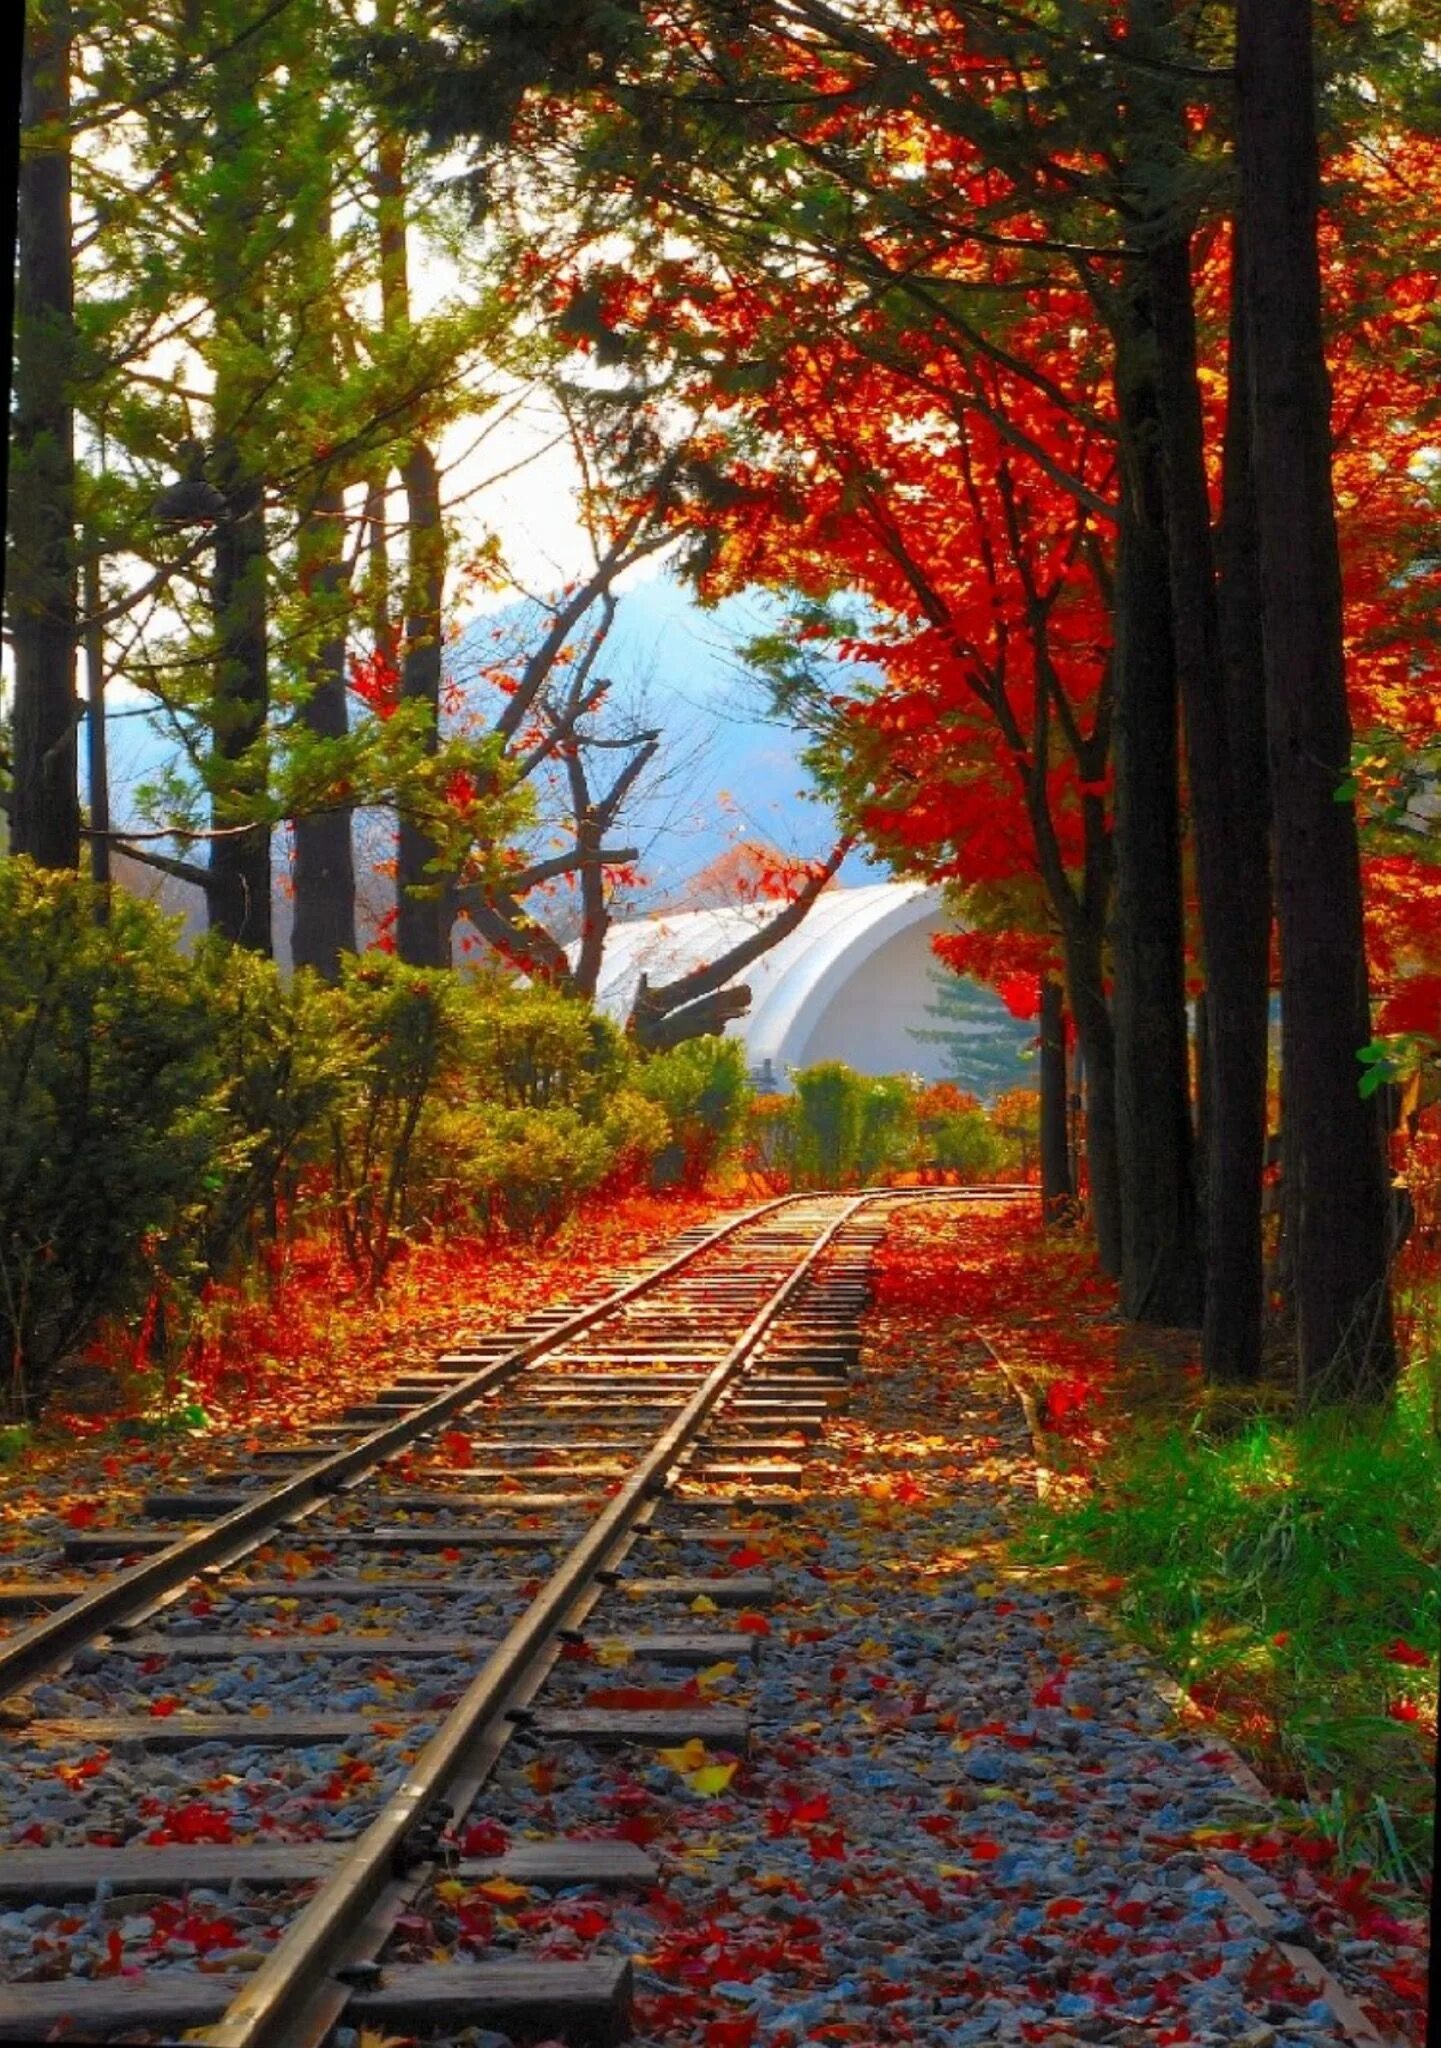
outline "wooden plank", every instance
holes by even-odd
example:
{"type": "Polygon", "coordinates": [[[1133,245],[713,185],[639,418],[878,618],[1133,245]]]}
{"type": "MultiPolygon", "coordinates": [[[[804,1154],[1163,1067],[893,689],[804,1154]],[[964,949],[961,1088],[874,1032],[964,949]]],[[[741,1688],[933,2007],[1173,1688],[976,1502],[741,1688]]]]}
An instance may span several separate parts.
{"type": "Polygon", "coordinates": [[[202,1975],[183,1970],[156,1971],[151,1978],[64,1979],[52,1982],[11,1984],[0,1988],[0,2042],[36,2043],[56,2038],[89,2037],[102,2040],[125,2031],[143,2029],[152,2034],[171,2037],[218,2020],[246,1981],[237,1974],[202,1975]]]}
{"type": "Polygon", "coordinates": [[[372,1657],[378,1662],[434,1658],[483,1658],[495,1648],[495,1641],[460,1635],[348,1635],[340,1633],[255,1636],[238,1633],[226,1634],[147,1634],[108,1645],[105,1654],[141,1659],[159,1656],[181,1660],[232,1660],[240,1664],[251,1657],[270,1658],[291,1655],[335,1657],[372,1657]]]}
{"type": "MultiPolygon", "coordinates": [[[[379,1663],[446,1658],[482,1659],[496,1648],[495,1640],[457,1635],[356,1635],[288,1632],[270,1636],[230,1634],[150,1634],[108,1644],[105,1654],[140,1660],[158,1656],[181,1660],[242,1662],[251,1657],[272,1658],[293,1655],[324,1657],[372,1657],[379,1663]]],[[[700,1665],[747,1656],[754,1649],[751,1636],[734,1634],[648,1634],[603,1637],[608,1642],[623,1643],[635,1659],[700,1665]]]]}
{"type": "Polygon", "coordinates": [[[755,1635],[740,1633],[664,1633],[607,1635],[602,1629],[588,1631],[584,1641],[593,1649],[603,1645],[608,1648],[624,1649],[632,1660],[682,1667],[703,1668],[720,1661],[739,1661],[756,1657],[758,1643],[755,1635]]]}
{"type": "Polygon", "coordinates": [[[524,1391],[529,1394],[572,1394],[577,1391],[676,1394],[692,1391],[705,1376],[697,1373],[651,1373],[638,1371],[624,1374],[577,1372],[563,1376],[549,1376],[525,1382],[524,1391]]]}
{"type": "Polygon", "coordinates": [[[585,1343],[551,1355],[562,1361],[573,1358],[590,1362],[625,1361],[635,1359],[673,1365],[677,1364],[712,1366],[726,1355],[725,1348],[719,1345],[703,1349],[686,1348],[659,1343],[634,1343],[593,1348],[585,1343]]]}
{"type": "Polygon", "coordinates": [[[424,1579],[385,1578],[380,1580],[339,1576],[249,1581],[229,1580],[215,1591],[216,1601],[239,1601],[244,1599],[314,1601],[341,1603],[360,1602],[382,1602],[390,1595],[396,1593],[452,1598],[460,1591],[488,1598],[518,1597],[522,1581],[471,1581],[453,1576],[424,1579]]]}
{"type": "MultiPolygon", "coordinates": [[[[237,1843],[146,1847],[99,1847],[6,1850],[0,1853],[0,1900],[8,1903],[77,1902],[93,1896],[102,1883],[116,1896],[151,1892],[177,1896],[191,1889],[225,1890],[234,1880],[258,1887],[289,1887],[327,1878],[346,1853],[346,1845],[237,1843]]],[[[659,1881],[656,1863],[633,1843],[613,1839],[562,1840],[516,1843],[498,1858],[462,1860],[455,1874],[475,1883],[497,1876],[538,1888],[651,1886],[659,1881]]]]}
{"type": "Polygon", "coordinates": [[[212,1519],[245,1505],[257,1497],[265,1488],[235,1489],[228,1490],[218,1487],[197,1487],[192,1489],[180,1488],[155,1491],[144,1495],[140,1511],[150,1517],[212,1519]]]}
{"type": "Polygon", "coordinates": [[[407,1513],[435,1513],[451,1509],[464,1512],[505,1510],[520,1513],[535,1513],[566,1509],[589,1510],[603,1505],[608,1496],[603,1493],[573,1491],[523,1491],[518,1489],[514,1491],[382,1493],[379,1504],[391,1511],[407,1513]]]}
{"type": "Polygon", "coordinates": [[[290,1886],[327,1877],[345,1853],[344,1846],[305,1844],[223,1844],[4,1850],[0,1852],[0,1901],[27,1903],[78,1901],[91,1896],[102,1882],[117,1896],[149,1892],[177,1895],[191,1888],[225,1890],[234,1879],[261,1886],[290,1886]]]}
{"type": "Polygon", "coordinates": [[[62,1548],[68,1562],[83,1562],[98,1558],[118,1558],[149,1553],[167,1548],[177,1540],[177,1532],[121,1528],[109,1530],[68,1531],[63,1539],[62,1548]]]}
{"type": "Polygon", "coordinates": [[[537,1712],[530,1731],[545,1741],[577,1740],[605,1747],[633,1744],[657,1748],[683,1745],[697,1737],[710,1749],[744,1753],[749,1746],[749,1716],[740,1710],[702,1705],[689,1709],[645,1710],[588,1709],[584,1708],[537,1712]]]}
{"type": "Polygon", "coordinates": [[[667,1601],[692,1602],[703,1595],[719,1606],[759,1607],[773,1601],[776,1581],[768,1576],[738,1574],[727,1577],[680,1577],[627,1579],[621,1582],[621,1590],[631,1596],[667,1601]]]}
{"type": "MultiPolygon", "coordinates": [[[[422,1966],[389,1970],[378,1988],[350,2000],[346,2018],[360,2025],[376,2023],[388,2030],[400,2023],[482,2025],[539,2038],[559,2031],[584,2048],[617,2048],[628,2033],[633,1974],[628,1959],[598,1959],[589,1963],[503,1961],[450,1967],[422,1966]]],[[[164,1970],[139,1979],[122,1977],[8,1985],[0,1989],[0,2041],[29,2042],[50,2038],[63,2023],[66,2038],[88,2034],[100,2039],[132,2029],[173,2035],[217,2021],[247,1982],[243,1975],[164,1970]]]]}
{"type": "Polygon", "coordinates": [[[485,2027],[535,2041],[560,2035],[573,2048],[617,2048],[629,2035],[634,1972],[628,1958],[599,1957],[585,1962],[511,1960],[460,1965],[417,1965],[387,1969],[378,1988],[354,1995],[346,2008],[346,2022],[382,2030],[485,2027]]]}
{"type": "MultiPolygon", "coordinates": [[[[462,1466],[440,1462],[420,1464],[411,1467],[411,1477],[421,1479],[449,1478],[469,1483],[478,1481],[555,1479],[560,1478],[606,1478],[621,1477],[634,1468],[635,1460],[578,1458],[571,1460],[559,1455],[554,1460],[541,1463],[489,1466],[462,1466]]],[[[393,1502],[396,1496],[384,1496],[393,1502]]],[[[641,1440],[647,1445],[652,1439],[641,1440]]]]}
{"type": "Polygon", "coordinates": [[[496,1877],[546,1890],[585,1885],[599,1889],[648,1888],[659,1882],[658,1865],[635,1844],[617,1839],[586,1840],[563,1838],[547,1841],[514,1843],[499,1859],[462,1859],[454,1873],[464,1881],[479,1882],[496,1877]]]}
{"type": "Polygon", "coordinates": [[[709,1483],[735,1483],[759,1486],[796,1486],[802,1482],[804,1467],[794,1462],[766,1461],[724,1462],[716,1461],[703,1464],[686,1475],[709,1483]]]}
{"type": "Polygon", "coordinates": [[[0,1583],[0,1613],[28,1613],[38,1609],[51,1609],[66,1605],[94,1589],[94,1579],[52,1580],[29,1583],[21,1581],[0,1583]]]}
{"type": "Polygon", "coordinates": [[[424,1549],[550,1548],[563,1539],[559,1531],[515,1529],[507,1525],[491,1525],[481,1528],[416,1528],[391,1525],[381,1525],[369,1530],[341,1532],[334,1540],[336,1545],[365,1548],[424,1549]]]}
{"type": "Polygon", "coordinates": [[[33,1720],[13,1737],[21,1743],[115,1746],[128,1741],[159,1751],[177,1751],[212,1742],[231,1746],[298,1747],[334,1743],[376,1742],[378,1725],[403,1735],[411,1726],[432,1725],[441,1717],[389,1712],[378,1708],[367,1714],[270,1715],[186,1714],[33,1720]]]}

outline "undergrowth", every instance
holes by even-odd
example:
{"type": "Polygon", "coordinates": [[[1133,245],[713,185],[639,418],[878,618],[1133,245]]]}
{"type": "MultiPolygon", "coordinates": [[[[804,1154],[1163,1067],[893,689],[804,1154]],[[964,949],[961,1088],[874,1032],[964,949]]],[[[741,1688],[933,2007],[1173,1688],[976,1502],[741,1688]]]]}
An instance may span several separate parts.
{"type": "Polygon", "coordinates": [[[1112,1591],[1122,1625],[1161,1658],[1202,1706],[1242,1742],[1292,1809],[1332,1841],[1342,1867],[1365,1866],[1413,1891],[1423,1889],[1430,1869],[1438,1640],[1441,1636],[1441,1353],[1432,1351],[1405,1374],[1393,1407],[1384,1413],[1238,1414],[1235,1404],[1193,1399],[1188,1420],[1135,1417],[1113,1432],[1085,1497],[1070,1493],[1038,1512],[1023,1547],[1042,1559],[1079,1558],[1122,1580],[1112,1591]]]}

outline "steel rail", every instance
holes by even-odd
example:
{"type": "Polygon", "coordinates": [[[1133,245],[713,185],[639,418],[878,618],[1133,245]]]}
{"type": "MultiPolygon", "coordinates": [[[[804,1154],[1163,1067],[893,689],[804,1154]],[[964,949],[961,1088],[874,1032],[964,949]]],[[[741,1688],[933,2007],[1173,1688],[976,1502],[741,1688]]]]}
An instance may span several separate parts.
{"type": "Polygon", "coordinates": [[[463,1770],[469,1753],[506,1714],[520,1688],[596,1581],[615,1561],[653,1497],[664,1491],[670,1470],[700,1435],[714,1410],[837,1233],[877,1195],[861,1193],[847,1199],[680,1411],[503,1639],[417,1759],[411,1774],[361,1836],[339,1870],[316,1892],[222,2017],[198,2037],[214,2048],[290,2048],[303,2038],[307,2006],[323,1995],[357,1930],[395,1874],[407,1841],[463,1770]]]}
{"type": "Polygon", "coordinates": [[[664,1263],[525,1342],[374,1431],[257,1494],[254,1499],[195,1530],[7,1638],[0,1647],[0,1699],[11,1694],[111,1627],[132,1622],[201,1570],[231,1566],[283,1522],[334,1492],[357,1474],[379,1465],[400,1449],[630,1302],[662,1286],[668,1279],[740,1231],[788,1205],[816,1198],[812,1194],[780,1197],[740,1213],[664,1263]]]}

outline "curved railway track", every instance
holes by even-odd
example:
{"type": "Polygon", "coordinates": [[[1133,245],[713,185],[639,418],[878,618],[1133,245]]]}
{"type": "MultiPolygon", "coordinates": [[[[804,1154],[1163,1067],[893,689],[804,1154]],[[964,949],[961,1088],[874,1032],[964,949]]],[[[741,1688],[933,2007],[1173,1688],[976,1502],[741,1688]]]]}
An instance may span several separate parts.
{"type": "Polygon", "coordinates": [[[122,1758],[138,1796],[125,1839],[32,1845],[0,1851],[0,1905],[58,1905],[79,1932],[103,1900],[187,1900],[193,1891],[262,1901],[281,1934],[244,1975],[171,1956],[136,1974],[117,1932],[93,1973],[0,1988],[0,2040],[192,2037],[230,2048],[322,2043],[339,2023],[443,2034],[473,2024],[584,2043],[623,2040],[630,1992],[629,1963],[501,1960],[381,1969],[387,1937],[423,1888],[448,1872],[538,1887],[652,1885],[658,1874],[631,1844],[566,1838],[478,1861],[461,1848],[506,1744],[534,1734],[603,1745],[704,1743],[707,1755],[744,1755],[745,1714],[688,1697],[673,1710],[547,1709],[539,1696],[563,1657],[587,1658],[596,1642],[659,1674],[751,1659],[758,1639],[724,1620],[765,1606],[770,1586],[745,1560],[771,1517],[796,1511],[803,1450],[843,1391],[885,1191],[781,1198],[685,1236],[652,1268],[403,1378],[313,1442],[261,1453],[253,1465],[146,1498],[147,1527],[73,1533],[68,1560],[114,1567],[94,1583],[5,1588],[7,1606],[49,1608],[0,1645],[10,1772],[86,1787],[122,1758]],[[316,1840],[313,1821],[238,1844],[204,1802],[164,1793],[242,1781],[258,1798],[328,1769],[345,1790],[330,1837],[316,1840]],[[607,1628],[621,1584],[649,1626],[607,1628]],[[291,1694],[315,1688],[325,1672],[326,1711],[292,1711],[291,1694]],[[705,1627],[665,1625],[696,1605],[705,1627]]]}

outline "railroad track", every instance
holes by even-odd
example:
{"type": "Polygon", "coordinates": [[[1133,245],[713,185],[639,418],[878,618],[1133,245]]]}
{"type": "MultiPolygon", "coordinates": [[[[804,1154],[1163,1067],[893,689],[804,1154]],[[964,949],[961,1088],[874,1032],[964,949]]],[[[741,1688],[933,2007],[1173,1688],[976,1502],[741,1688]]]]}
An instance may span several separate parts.
{"type": "Polygon", "coordinates": [[[679,1238],[657,1265],[409,1375],[305,1442],[260,1451],[249,1465],[146,1497],[144,1526],[71,1532],[65,1551],[94,1577],[0,1588],[10,1612],[42,1611],[0,1646],[0,1717],[8,1731],[7,1793],[59,1780],[61,1819],[0,1854],[0,1914],[20,1906],[59,1931],[27,1978],[0,1990],[0,2040],[200,2037],[220,2048],[280,2048],[324,2041],[338,2024],[442,2036],[470,2025],[597,2044],[625,2039],[632,1973],[625,1958],[566,1961],[507,1954],[467,1963],[386,1965],[386,1943],[413,1903],[438,1881],[548,1892],[657,1884],[650,1858],[628,1841],[562,1837],[512,1846],[485,1821],[485,1787],[508,1744],[543,1739],[646,1749],[695,1743],[724,1770],[748,1745],[747,1715],[687,1684],[663,1707],[546,1705],[544,1691],[601,1655],[657,1676],[753,1663],[772,1587],[763,1570],[765,1529],[800,1506],[803,1452],[843,1394],[886,1195],[786,1197],[679,1238]],[[135,1944],[158,1927],[173,1935],[137,1969],[135,1944]]]}

